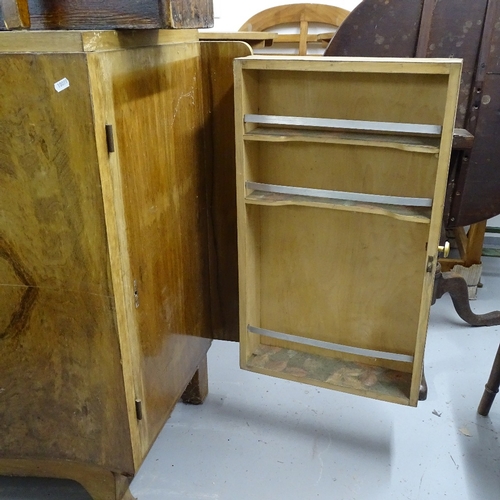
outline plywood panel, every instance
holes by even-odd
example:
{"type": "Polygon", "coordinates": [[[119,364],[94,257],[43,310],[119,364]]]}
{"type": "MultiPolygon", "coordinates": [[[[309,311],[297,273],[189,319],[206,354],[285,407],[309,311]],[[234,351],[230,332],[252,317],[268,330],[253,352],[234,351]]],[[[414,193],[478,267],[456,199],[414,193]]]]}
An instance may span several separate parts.
{"type": "Polygon", "coordinates": [[[304,207],[261,207],[261,234],[260,249],[261,271],[261,327],[268,329],[337,343],[412,355],[416,338],[425,265],[427,225],[407,224],[382,216],[340,212],[304,207]]]}
{"type": "Polygon", "coordinates": [[[270,71],[260,73],[260,100],[253,103],[259,110],[248,111],[262,114],[296,116],[309,116],[314,117],[411,123],[439,124],[442,120],[446,95],[446,75],[423,75],[383,74],[315,73],[306,74],[298,71],[270,71]],[[405,104],[415,96],[420,96],[414,106],[409,107],[405,104]]]}
{"type": "Polygon", "coordinates": [[[108,469],[130,473],[133,469],[120,360],[120,351],[116,329],[115,305],[108,258],[108,250],[85,59],[83,55],[4,55],[0,56],[0,295],[0,345],[2,356],[2,369],[0,373],[0,456],[11,458],[17,456],[90,462],[108,469]],[[58,93],[53,86],[65,76],[70,86],[58,93]]]}
{"type": "Polygon", "coordinates": [[[252,52],[250,46],[242,42],[203,42],[201,45],[202,53],[204,92],[207,112],[205,125],[208,133],[207,142],[210,146],[207,158],[207,176],[212,243],[211,248],[212,292],[212,313],[214,338],[235,341],[239,340],[238,273],[236,205],[236,169],[234,131],[234,94],[233,61],[236,57],[249,56],[252,52]]]}
{"type": "Polygon", "coordinates": [[[285,144],[258,143],[245,146],[259,149],[258,171],[255,181],[272,184],[383,195],[432,198],[434,189],[433,182],[436,176],[437,160],[436,155],[418,154],[408,154],[403,151],[382,148],[360,147],[338,145],[334,147],[326,145],[295,143],[285,144]]]}

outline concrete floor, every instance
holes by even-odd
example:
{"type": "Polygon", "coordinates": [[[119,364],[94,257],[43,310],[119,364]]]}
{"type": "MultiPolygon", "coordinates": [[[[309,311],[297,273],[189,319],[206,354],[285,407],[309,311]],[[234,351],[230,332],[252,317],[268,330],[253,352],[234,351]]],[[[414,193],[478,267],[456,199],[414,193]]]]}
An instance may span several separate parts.
{"type": "MultiPolygon", "coordinates": [[[[178,404],[131,486],[132,495],[140,500],[399,500],[409,499],[496,500],[500,499],[500,395],[487,418],[478,416],[476,410],[500,340],[500,327],[472,328],[460,321],[448,297],[444,296],[432,307],[425,362],[429,391],[428,399],[416,409],[362,398],[245,372],[238,368],[238,345],[216,341],[209,353],[210,395],[201,407],[178,404]]],[[[75,482],[0,477],[0,500],[88,500],[88,495],[75,482]]],[[[484,258],[483,285],[471,306],[478,313],[500,308],[500,259],[484,258]]]]}

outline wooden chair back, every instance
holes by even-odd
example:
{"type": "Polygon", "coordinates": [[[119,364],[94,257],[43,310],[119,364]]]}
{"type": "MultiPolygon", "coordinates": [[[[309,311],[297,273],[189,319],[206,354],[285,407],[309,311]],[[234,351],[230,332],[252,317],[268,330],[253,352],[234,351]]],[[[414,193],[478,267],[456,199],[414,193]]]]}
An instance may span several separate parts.
{"type": "Polygon", "coordinates": [[[332,31],[327,38],[331,38],[350,12],[342,8],[330,5],[311,3],[282,5],[266,9],[254,15],[243,24],[239,31],[266,31],[285,24],[297,24],[301,27],[299,34],[280,34],[275,38],[274,43],[299,43],[299,55],[307,55],[307,42],[320,42],[325,38],[325,34],[315,35],[309,33],[309,23],[316,23],[327,24],[332,26],[332,31]]]}

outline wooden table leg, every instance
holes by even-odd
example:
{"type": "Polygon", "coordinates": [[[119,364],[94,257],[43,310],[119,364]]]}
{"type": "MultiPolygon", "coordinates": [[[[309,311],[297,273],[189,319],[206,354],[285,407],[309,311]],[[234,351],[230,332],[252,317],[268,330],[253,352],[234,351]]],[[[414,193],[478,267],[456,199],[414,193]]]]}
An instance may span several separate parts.
{"type": "Polygon", "coordinates": [[[485,235],[487,221],[485,220],[471,225],[467,234],[467,244],[466,255],[464,263],[464,267],[469,267],[475,264],[480,264],[485,235]]]}
{"type": "MultiPolygon", "coordinates": [[[[445,293],[449,293],[456,311],[460,318],[472,326],[492,326],[500,324],[500,311],[493,311],[489,313],[477,315],[471,310],[469,301],[467,284],[463,277],[452,271],[446,272],[442,272],[440,263],[438,263],[436,268],[432,304],[433,306],[437,299],[441,298],[445,293]]],[[[487,415],[500,384],[500,347],[496,357],[493,368],[482,399],[477,412],[485,416],[487,415]]],[[[422,401],[426,399],[428,390],[423,367],[419,396],[419,400],[422,401]]]]}
{"type": "Polygon", "coordinates": [[[453,231],[459,254],[459,258],[440,258],[439,260],[443,272],[452,270],[455,265],[461,265],[468,268],[474,265],[480,265],[486,229],[487,220],[472,224],[466,234],[464,227],[455,227],[453,231]]]}
{"type": "Polygon", "coordinates": [[[490,410],[496,395],[499,391],[500,381],[500,346],[499,346],[493,365],[490,375],[489,379],[485,386],[485,390],[477,410],[479,414],[483,416],[487,416],[490,410]]]}
{"type": "Polygon", "coordinates": [[[205,355],[193,377],[188,385],[181,398],[184,403],[197,405],[202,404],[208,394],[208,374],[207,357],[205,355]]]}

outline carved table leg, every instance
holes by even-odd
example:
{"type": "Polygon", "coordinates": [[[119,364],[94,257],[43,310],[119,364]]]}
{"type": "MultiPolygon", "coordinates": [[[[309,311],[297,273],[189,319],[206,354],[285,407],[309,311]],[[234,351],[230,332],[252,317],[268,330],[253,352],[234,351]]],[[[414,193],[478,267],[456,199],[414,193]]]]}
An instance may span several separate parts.
{"type": "Polygon", "coordinates": [[[488,381],[485,386],[485,390],[477,410],[479,414],[483,416],[487,416],[489,412],[496,395],[499,391],[500,381],[500,346],[499,346],[488,381]]]}
{"type": "Polygon", "coordinates": [[[191,404],[198,405],[203,403],[208,393],[208,376],[207,357],[205,355],[193,377],[187,387],[182,396],[182,401],[187,404],[191,404]]]}
{"type": "MultiPolygon", "coordinates": [[[[454,306],[459,317],[472,326],[489,326],[500,325],[500,311],[493,311],[489,313],[477,315],[471,310],[468,295],[468,287],[464,278],[454,271],[442,272],[439,262],[436,268],[433,294],[432,305],[446,293],[450,294],[454,306]]],[[[481,415],[487,415],[500,384],[500,347],[493,369],[478,410],[481,415]]],[[[422,376],[419,394],[419,400],[422,401],[427,398],[427,385],[424,370],[422,370],[422,376]]]]}
{"type": "Polygon", "coordinates": [[[436,271],[434,289],[433,304],[446,293],[450,294],[455,308],[460,318],[472,326],[491,326],[500,324],[500,311],[494,311],[484,314],[477,315],[471,310],[468,295],[468,287],[463,277],[452,271],[441,273],[439,263],[436,271]]]}

